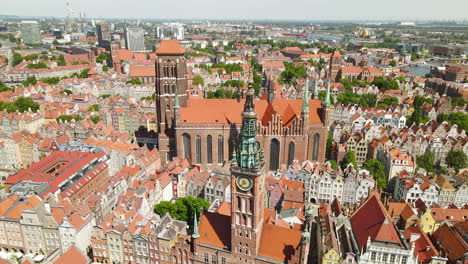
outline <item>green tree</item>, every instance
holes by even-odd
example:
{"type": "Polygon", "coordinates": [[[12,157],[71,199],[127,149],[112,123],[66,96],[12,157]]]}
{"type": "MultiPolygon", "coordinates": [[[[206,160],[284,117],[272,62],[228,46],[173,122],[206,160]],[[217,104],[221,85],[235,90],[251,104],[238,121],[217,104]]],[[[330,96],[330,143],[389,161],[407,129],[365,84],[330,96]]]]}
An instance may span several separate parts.
{"type": "Polygon", "coordinates": [[[356,94],[349,90],[348,90],[343,93],[339,94],[337,98],[337,101],[345,105],[352,105],[359,104],[360,100],[360,96],[356,94]]]}
{"type": "Polygon", "coordinates": [[[462,106],[460,107],[462,107],[466,105],[467,101],[465,101],[463,97],[452,97],[451,99],[451,103],[452,107],[462,106]]]}
{"type": "Polygon", "coordinates": [[[102,67],[102,71],[105,72],[106,72],[110,69],[109,68],[107,65],[103,65],[102,67]]]}
{"type": "Polygon", "coordinates": [[[377,102],[377,94],[374,94],[369,93],[365,94],[362,94],[359,99],[359,105],[360,105],[364,107],[375,107],[377,102]]]}
{"type": "Polygon", "coordinates": [[[427,151],[422,155],[417,157],[416,159],[418,167],[422,168],[428,172],[434,172],[435,170],[435,153],[431,151],[427,151]]]}
{"type": "Polygon", "coordinates": [[[0,92],[9,91],[14,91],[14,88],[11,88],[9,87],[1,81],[0,82],[0,92]]]}
{"type": "Polygon", "coordinates": [[[23,87],[24,86],[36,85],[37,84],[37,80],[35,76],[31,76],[29,77],[24,81],[22,83],[23,87]]]}
{"type": "Polygon", "coordinates": [[[339,82],[340,83],[343,85],[346,90],[351,90],[352,86],[352,83],[347,79],[340,79],[339,82]]]}
{"type": "Polygon", "coordinates": [[[40,81],[51,85],[55,85],[59,83],[60,82],[60,78],[58,77],[46,77],[48,78],[44,78],[40,79],[40,81]]]}
{"type": "Polygon", "coordinates": [[[58,66],[66,66],[66,62],[65,61],[64,56],[65,55],[61,54],[56,61],[58,66]]]}
{"type": "Polygon", "coordinates": [[[197,75],[193,77],[193,82],[191,83],[195,86],[199,86],[198,85],[204,86],[205,84],[203,77],[199,75],[197,75]]]}
{"type": "Polygon", "coordinates": [[[109,54],[105,52],[101,52],[98,56],[97,58],[96,56],[96,62],[101,63],[103,63],[103,61],[108,61],[110,59],[110,55],[109,54]]]}
{"type": "MultiPolygon", "coordinates": [[[[324,102],[326,95],[326,91],[320,91],[318,94],[318,99],[322,101],[323,102],[324,102]]],[[[335,103],[335,100],[333,96],[330,96],[330,103],[333,104],[335,103]]]]}
{"type": "Polygon", "coordinates": [[[356,156],[354,151],[348,151],[343,159],[341,163],[341,166],[342,170],[345,170],[350,163],[353,164],[354,167],[357,171],[356,156]]]}
{"type": "Polygon", "coordinates": [[[78,121],[83,120],[83,117],[82,117],[78,115],[61,115],[56,118],[57,123],[58,122],[60,121],[64,122],[66,122],[64,121],[69,122],[73,120],[78,121]]]}
{"type": "Polygon", "coordinates": [[[39,62],[37,63],[32,63],[27,65],[27,68],[30,69],[43,69],[48,68],[46,64],[43,62],[39,62]]]}
{"type": "Polygon", "coordinates": [[[379,102],[378,107],[381,108],[387,108],[394,104],[398,104],[399,102],[398,98],[396,97],[387,97],[385,98],[379,102]]]}
{"type": "Polygon", "coordinates": [[[292,80],[297,79],[298,79],[306,77],[306,74],[307,70],[305,66],[301,65],[296,66],[293,64],[289,63],[285,63],[285,67],[286,67],[285,71],[282,72],[280,76],[279,81],[280,84],[284,84],[284,83],[296,85],[298,83],[292,80]]]}
{"type": "Polygon", "coordinates": [[[98,115],[92,115],[94,116],[90,116],[90,120],[95,124],[96,124],[103,119],[98,115]]]}
{"type": "Polygon", "coordinates": [[[429,98],[427,98],[419,96],[415,96],[413,100],[413,105],[414,109],[419,109],[424,103],[433,104],[433,99],[429,98]]]}
{"type": "Polygon", "coordinates": [[[194,212],[199,216],[202,210],[209,208],[209,202],[201,198],[196,198],[189,196],[177,199],[174,203],[164,201],[154,206],[154,212],[163,217],[167,212],[172,217],[178,220],[183,221],[190,223],[193,219],[194,212]]]}
{"type": "Polygon", "coordinates": [[[99,111],[99,105],[98,104],[94,104],[88,107],[88,111],[97,111],[95,112],[99,111]]]}
{"type": "Polygon", "coordinates": [[[377,86],[380,90],[397,90],[399,89],[399,85],[397,81],[392,79],[386,79],[382,77],[376,77],[372,83],[372,84],[377,86]]]}
{"type": "Polygon", "coordinates": [[[331,157],[332,146],[334,142],[334,140],[332,136],[331,137],[330,132],[327,133],[326,151],[326,159],[330,159],[331,157]]]}
{"type": "Polygon", "coordinates": [[[60,94],[65,94],[69,95],[72,94],[72,91],[68,89],[63,89],[65,90],[60,91],[60,94]]]}
{"type": "Polygon", "coordinates": [[[336,161],[334,160],[328,160],[329,164],[330,162],[331,167],[333,170],[337,170],[338,169],[338,165],[336,161]]]}
{"type": "Polygon", "coordinates": [[[392,60],[390,63],[390,64],[392,67],[396,67],[397,65],[397,64],[396,60],[392,60]]]}
{"type": "Polygon", "coordinates": [[[142,84],[141,80],[138,78],[133,78],[131,79],[126,81],[126,84],[132,84],[137,85],[142,84]]]}
{"type": "Polygon", "coordinates": [[[32,110],[30,111],[36,112],[39,108],[39,104],[35,102],[30,98],[22,97],[18,97],[13,104],[16,109],[20,112],[24,112],[29,110],[30,109],[32,110]]]}
{"type": "Polygon", "coordinates": [[[12,65],[15,66],[22,62],[23,60],[23,59],[20,53],[15,52],[13,55],[12,65]]]}
{"type": "Polygon", "coordinates": [[[365,162],[364,167],[365,169],[369,170],[370,174],[375,178],[377,184],[380,188],[385,189],[387,188],[387,178],[385,174],[384,167],[384,166],[379,160],[375,159],[370,159],[365,162]]]}
{"type": "Polygon", "coordinates": [[[454,168],[457,172],[461,169],[466,167],[468,166],[468,162],[467,155],[461,150],[450,150],[447,155],[445,160],[448,167],[454,168]]]}

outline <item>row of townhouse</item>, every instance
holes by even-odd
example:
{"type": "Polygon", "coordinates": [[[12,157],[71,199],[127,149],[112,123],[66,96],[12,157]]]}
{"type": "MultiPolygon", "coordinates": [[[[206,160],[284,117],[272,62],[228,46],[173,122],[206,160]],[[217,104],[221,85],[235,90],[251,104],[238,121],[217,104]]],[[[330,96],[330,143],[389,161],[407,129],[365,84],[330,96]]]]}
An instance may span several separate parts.
{"type": "MultiPolygon", "coordinates": [[[[118,263],[141,264],[174,263],[173,258],[176,253],[174,247],[178,240],[185,235],[187,235],[187,223],[172,219],[168,214],[162,217],[152,214],[145,217],[140,214],[133,212],[129,212],[123,215],[117,210],[109,214],[100,225],[95,226],[91,237],[93,261],[96,263],[118,263]]],[[[179,257],[188,259],[188,252],[186,249],[179,257]]]]}
{"type": "Polygon", "coordinates": [[[402,171],[397,177],[393,196],[396,201],[403,200],[409,203],[413,203],[420,199],[426,204],[430,206],[437,205],[444,208],[454,205],[461,208],[468,204],[468,186],[459,175],[449,176],[438,175],[430,178],[423,174],[419,174],[413,177],[407,171],[402,171]]]}
{"type": "Polygon", "coordinates": [[[306,161],[301,164],[296,161],[287,169],[286,176],[289,180],[297,181],[304,184],[304,200],[308,203],[313,203],[332,202],[336,197],[344,203],[352,205],[359,203],[368,196],[369,192],[376,188],[376,183],[369,171],[363,170],[358,171],[350,164],[345,171],[337,170],[333,170],[329,162],[323,164],[306,161]]]}
{"type": "Polygon", "coordinates": [[[40,127],[44,124],[44,119],[41,113],[37,112],[35,113],[31,111],[20,113],[18,112],[8,113],[5,111],[0,111],[0,129],[6,136],[10,136],[21,131],[25,130],[33,134],[37,132],[40,127]]]}
{"type": "MultiPolygon", "coordinates": [[[[397,207],[392,204],[387,208],[381,200],[381,194],[377,192],[371,192],[356,210],[346,212],[337,198],[332,204],[327,203],[320,205],[319,212],[317,234],[317,248],[319,263],[389,263],[405,264],[418,263],[445,264],[447,260],[432,242],[430,237],[424,232],[423,228],[417,225],[410,225],[404,228],[398,225],[399,217],[408,214],[403,210],[395,210],[402,207],[397,207]]],[[[419,219],[414,214],[412,208],[408,207],[413,219],[419,219]]]]}
{"type": "Polygon", "coordinates": [[[82,203],[76,208],[67,198],[59,202],[52,196],[49,196],[44,199],[36,195],[22,196],[15,193],[0,202],[1,207],[0,232],[0,243],[2,252],[18,252],[25,254],[41,255],[45,258],[50,255],[54,254],[58,251],[59,255],[73,246],[78,247],[81,251],[86,252],[90,244],[90,239],[92,228],[95,224],[94,214],[82,203]]]}

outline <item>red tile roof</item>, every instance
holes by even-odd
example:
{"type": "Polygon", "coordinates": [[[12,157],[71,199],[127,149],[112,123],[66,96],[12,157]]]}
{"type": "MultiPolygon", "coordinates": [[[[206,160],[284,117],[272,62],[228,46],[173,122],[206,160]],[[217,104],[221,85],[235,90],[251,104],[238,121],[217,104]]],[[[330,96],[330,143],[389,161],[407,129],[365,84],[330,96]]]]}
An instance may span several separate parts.
{"type": "Polygon", "coordinates": [[[384,207],[377,194],[371,194],[370,198],[364,202],[361,206],[351,217],[350,221],[360,249],[365,248],[366,246],[368,237],[370,237],[372,241],[376,240],[402,245],[397,232],[392,224],[392,219],[387,214],[387,212],[384,207]]]}
{"type": "Polygon", "coordinates": [[[130,64],[129,71],[130,78],[131,77],[155,77],[156,75],[155,65],[142,65],[130,64]]]}
{"type": "Polygon", "coordinates": [[[404,231],[404,235],[410,244],[411,243],[410,238],[411,240],[411,234],[418,234],[421,236],[413,242],[415,247],[414,255],[417,256],[418,262],[427,263],[431,262],[433,256],[439,256],[439,253],[429,238],[426,233],[423,232],[419,226],[414,226],[409,228],[404,231]]]}
{"type": "Polygon", "coordinates": [[[180,45],[179,41],[175,40],[162,40],[159,47],[156,51],[156,54],[159,55],[169,55],[171,54],[180,55],[185,53],[185,49],[180,45]]]}
{"type": "Polygon", "coordinates": [[[89,259],[87,258],[85,254],[78,249],[74,244],[72,247],[71,247],[63,254],[56,260],[52,263],[55,264],[72,264],[70,263],[77,264],[86,264],[90,263],[89,259]]]}
{"type": "MultiPolygon", "coordinates": [[[[182,123],[209,124],[218,124],[241,123],[242,119],[241,115],[244,105],[243,101],[239,102],[235,99],[200,99],[198,100],[188,100],[188,106],[180,109],[180,118],[182,123]],[[212,110],[217,108],[217,112],[212,110]]],[[[262,121],[266,126],[274,113],[279,114],[284,124],[289,125],[295,116],[301,116],[302,105],[303,101],[300,99],[276,99],[270,106],[266,100],[256,100],[254,101],[258,119],[262,121]]],[[[322,107],[320,100],[309,100],[309,121],[312,125],[321,123],[318,109],[322,107]]]]}
{"type": "Polygon", "coordinates": [[[258,255],[264,257],[287,263],[291,256],[295,254],[296,250],[299,246],[301,239],[301,230],[293,228],[279,226],[273,224],[265,223],[262,230],[260,243],[258,251],[258,255]]]}
{"type": "Polygon", "coordinates": [[[200,243],[219,248],[224,248],[231,244],[231,231],[230,227],[231,223],[231,216],[222,215],[217,213],[212,213],[205,211],[202,215],[200,221],[199,232],[200,236],[199,241],[200,243]]]}

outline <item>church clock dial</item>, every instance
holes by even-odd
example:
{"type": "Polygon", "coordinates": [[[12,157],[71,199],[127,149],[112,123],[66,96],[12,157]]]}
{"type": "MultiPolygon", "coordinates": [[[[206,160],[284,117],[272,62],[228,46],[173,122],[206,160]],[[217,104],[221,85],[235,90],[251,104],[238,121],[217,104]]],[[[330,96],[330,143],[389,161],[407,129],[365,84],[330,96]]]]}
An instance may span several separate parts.
{"type": "Polygon", "coordinates": [[[236,184],[239,189],[243,191],[248,191],[252,188],[253,184],[252,179],[251,179],[248,177],[243,176],[239,176],[236,180],[236,184]]]}

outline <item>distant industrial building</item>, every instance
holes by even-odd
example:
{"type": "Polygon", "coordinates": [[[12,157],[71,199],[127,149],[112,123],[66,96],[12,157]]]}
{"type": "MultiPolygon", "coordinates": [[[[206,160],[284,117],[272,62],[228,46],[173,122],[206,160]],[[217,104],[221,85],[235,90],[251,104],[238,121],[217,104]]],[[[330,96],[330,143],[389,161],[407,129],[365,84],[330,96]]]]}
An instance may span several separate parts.
{"type": "Polygon", "coordinates": [[[145,50],[144,37],[144,32],[143,28],[139,27],[129,27],[125,29],[125,39],[126,49],[128,49],[134,51],[143,51],[145,50]]]}
{"type": "Polygon", "coordinates": [[[110,48],[111,36],[111,25],[106,23],[102,23],[104,24],[97,24],[96,27],[98,38],[98,45],[105,48],[110,48]]]}
{"type": "Polygon", "coordinates": [[[24,43],[33,44],[41,44],[41,40],[40,29],[39,25],[37,21],[22,21],[21,23],[21,27],[22,39],[24,43]]]}

